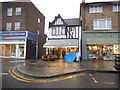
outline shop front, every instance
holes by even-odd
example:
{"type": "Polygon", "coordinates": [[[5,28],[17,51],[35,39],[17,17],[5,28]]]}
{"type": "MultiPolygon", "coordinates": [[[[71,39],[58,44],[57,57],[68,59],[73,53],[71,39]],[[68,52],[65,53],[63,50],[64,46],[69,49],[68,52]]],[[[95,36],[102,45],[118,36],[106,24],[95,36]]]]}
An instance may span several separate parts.
{"type": "Polygon", "coordinates": [[[37,37],[38,39],[37,35],[27,31],[20,31],[18,32],[4,32],[0,33],[1,37],[0,40],[1,38],[0,47],[0,57],[3,58],[15,58],[22,59],[35,58],[36,52],[32,55],[35,57],[31,57],[29,54],[28,56],[29,50],[30,49],[31,51],[32,52],[37,50],[36,46],[37,48],[37,37]],[[30,41],[31,42],[35,42],[35,43],[33,47],[29,48],[27,48],[31,45],[27,43],[30,41]]]}
{"type": "Polygon", "coordinates": [[[103,31],[105,32],[99,31],[90,31],[92,32],[88,31],[84,31],[83,34],[82,48],[83,48],[82,52],[83,58],[84,60],[88,60],[91,55],[92,55],[98,59],[99,60],[114,60],[115,56],[118,54],[120,54],[120,37],[119,39],[120,32],[116,31],[103,31]]]}
{"type": "Polygon", "coordinates": [[[78,53],[78,39],[60,39],[56,40],[48,40],[44,45],[44,46],[47,50],[46,54],[56,55],[58,58],[59,59],[63,59],[66,54],[71,53],[78,53]]]}
{"type": "Polygon", "coordinates": [[[17,58],[15,57],[20,58],[24,58],[25,54],[24,56],[24,44],[2,44],[4,45],[0,45],[0,49],[1,53],[0,52],[0,57],[4,57],[9,58],[9,57],[13,58],[17,58]]]}

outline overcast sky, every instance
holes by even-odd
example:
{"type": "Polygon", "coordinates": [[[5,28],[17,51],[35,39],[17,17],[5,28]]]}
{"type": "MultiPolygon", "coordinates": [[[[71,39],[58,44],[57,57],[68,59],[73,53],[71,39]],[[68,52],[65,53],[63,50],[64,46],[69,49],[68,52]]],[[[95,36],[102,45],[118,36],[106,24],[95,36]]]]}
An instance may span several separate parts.
{"type": "MultiPolygon", "coordinates": [[[[53,18],[59,14],[61,15],[63,19],[72,18],[79,18],[80,6],[80,2],[81,4],[82,0],[31,0],[35,5],[41,12],[45,17],[45,22],[46,20],[45,25],[45,33],[47,33],[48,27],[49,22],[51,22],[55,19],[53,18]]],[[[110,0],[85,0],[85,2],[91,2],[106,1],[112,1],[110,0]]],[[[0,0],[1,2],[4,1],[13,1],[11,0],[0,0]]],[[[111,0],[113,1],[115,0],[111,0]]]]}

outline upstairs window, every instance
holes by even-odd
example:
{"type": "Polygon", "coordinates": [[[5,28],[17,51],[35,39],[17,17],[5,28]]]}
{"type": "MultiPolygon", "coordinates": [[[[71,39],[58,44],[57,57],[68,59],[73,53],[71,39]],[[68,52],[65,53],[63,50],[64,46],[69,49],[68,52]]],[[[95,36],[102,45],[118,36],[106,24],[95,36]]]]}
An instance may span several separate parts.
{"type": "Polygon", "coordinates": [[[66,34],[65,27],[62,27],[61,31],[61,35],[65,35],[66,34]]]}
{"type": "Polygon", "coordinates": [[[65,35],[66,34],[65,29],[65,27],[53,27],[52,30],[52,36],[56,36],[65,35]]]}
{"type": "Polygon", "coordinates": [[[111,29],[112,28],[111,25],[111,19],[96,19],[94,20],[93,21],[93,29],[96,30],[107,29],[111,29]]]}
{"type": "Polygon", "coordinates": [[[120,11],[120,4],[114,4],[113,7],[113,11],[115,12],[120,11]]]}
{"type": "Polygon", "coordinates": [[[16,16],[21,15],[21,7],[16,7],[16,10],[15,15],[18,15],[16,16]]]}
{"type": "Polygon", "coordinates": [[[7,11],[7,16],[12,16],[13,14],[13,8],[8,8],[7,11]]]}
{"type": "Polygon", "coordinates": [[[98,13],[103,12],[103,8],[102,5],[93,5],[95,6],[90,6],[89,12],[92,13],[98,13]]]}
{"type": "Polygon", "coordinates": [[[40,25],[40,23],[41,21],[39,17],[38,20],[37,20],[40,25]]]}
{"type": "Polygon", "coordinates": [[[20,30],[20,22],[15,22],[15,30],[20,30]]]}
{"type": "Polygon", "coordinates": [[[12,27],[12,22],[7,22],[6,25],[6,31],[11,31],[12,27]]]}

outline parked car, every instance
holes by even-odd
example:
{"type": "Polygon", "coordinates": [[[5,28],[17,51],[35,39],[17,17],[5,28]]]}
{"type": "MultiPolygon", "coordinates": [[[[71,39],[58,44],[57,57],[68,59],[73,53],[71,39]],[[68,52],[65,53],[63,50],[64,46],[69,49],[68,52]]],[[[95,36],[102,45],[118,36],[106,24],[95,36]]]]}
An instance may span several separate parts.
{"type": "Polygon", "coordinates": [[[43,55],[42,58],[42,60],[57,60],[57,56],[56,55],[52,55],[46,54],[48,55],[43,55]]]}
{"type": "Polygon", "coordinates": [[[118,56],[115,58],[115,66],[114,64],[115,69],[120,70],[120,55],[116,55],[118,56]]]}

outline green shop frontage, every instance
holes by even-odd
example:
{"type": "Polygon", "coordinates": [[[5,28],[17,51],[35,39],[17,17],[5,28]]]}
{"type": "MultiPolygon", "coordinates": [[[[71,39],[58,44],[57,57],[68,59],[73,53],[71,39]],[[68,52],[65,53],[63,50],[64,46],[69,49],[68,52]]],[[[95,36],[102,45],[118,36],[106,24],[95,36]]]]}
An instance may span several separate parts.
{"type": "Polygon", "coordinates": [[[83,31],[82,34],[82,56],[83,60],[90,60],[88,59],[92,56],[95,57],[99,60],[114,60],[115,56],[118,54],[120,54],[120,31],[83,31]]]}

